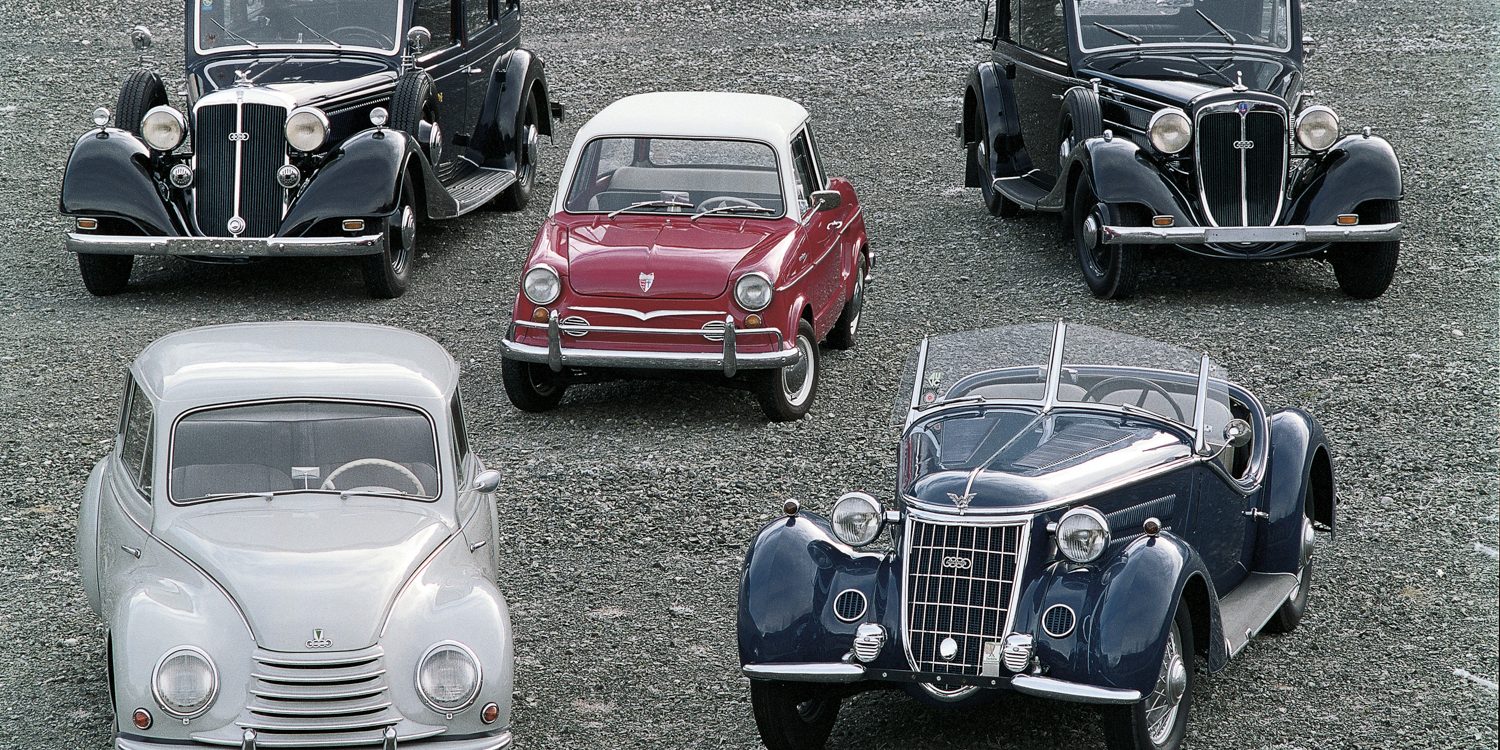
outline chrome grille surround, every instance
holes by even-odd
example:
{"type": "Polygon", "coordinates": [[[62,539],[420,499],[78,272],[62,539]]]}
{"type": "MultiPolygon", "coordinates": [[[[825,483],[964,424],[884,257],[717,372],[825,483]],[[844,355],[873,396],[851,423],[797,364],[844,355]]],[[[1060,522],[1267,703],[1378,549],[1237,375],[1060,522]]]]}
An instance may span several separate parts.
{"type": "Polygon", "coordinates": [[[908,508],[904,531],[902,609],[903,645],[913,670],[977,676],[985,673],[986,650],[997,656],[1003,640],[1010,633],[1029,544],[1031,516],[977,518],[927,513],[908,508]],[[950,637],[958,643],[957,655],[949,661],[940,657],[940,644],[950,637]],[[959,560],[969,560],[966,568],[959,560]]]}
{"type": "Polygon", "coordinates": [[[286,653],[256,650],[246,710],[237,724],[241,729],[254,729],[259,747],[307,747],[382,744],[384,728],[400,724],[402,717],[392,708],[382,648],[377,646],[357,651],[345,652],[286,653]]]}
{"type": "Polygon", "coordinates": [[[200,235],[212,237],[274,237],[289,206],[289,193],[277,182],[277,170],[290,163],[284,127],[292,102],[274,93],[251,88],[236,88],[211,93],[195,104],[193,120],[193,168],[197,178],[192,189],[194,218],[200,235]]]}
{"type": "Polygon", "coordinates": [[[1275,226],[1283,210],[1290,155],[1290,127],[1286,109],[1278,103],[1249,99],[1232,99],[1199,106],[1194,113],[1194,154],[1198,187],[1205,217],[1212,226],[1275,226]],[[1238,148],[1236,143],[1252,143],[1252,148],[1238,148]]]}

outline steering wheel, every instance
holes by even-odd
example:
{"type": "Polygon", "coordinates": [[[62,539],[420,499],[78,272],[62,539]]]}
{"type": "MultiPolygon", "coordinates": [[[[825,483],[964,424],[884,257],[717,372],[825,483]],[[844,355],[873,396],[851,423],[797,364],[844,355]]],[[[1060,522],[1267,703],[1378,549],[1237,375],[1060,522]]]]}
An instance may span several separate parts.
{"type": "Polygon", "coordinates": [[[360,46],[357,41],[347,41],[339,39],[342,34],[352,36],[357,40],[361,37],[379,40],[380,44],[370,46],[377,46],[382,49],[394,46],[394,40],[374,29],[356,25],[340,27],[328,32],[327,36],[343,44],[353,44],[360,46]]]}
{"type": "Polygon", "coordinates": [[[763,209],[764,207],[751,200],[736,196],[725,195],[708,198],[697,205],[696,212],[701,213],[730,206],[739,206],[750,208],[763,209]]]}
{"type": "MultiPolygon", "coordinates": [[[[362,467],[375,467],[398,473],[415,487],[419,496],[427,496],[425,487],[417,476],[406,467],[392,461],[376,458],[363,458],[350,461],[340,466],[330,473],[321,486],[321,490],[339,490],[335,485],[335,481],[340,475],[349,470],[362,467]]],[[[378,486],[366,486],[350,489],[397,492],[393,488],[378,486]]]]}
{"type": "Polygon", "coordinates": [[[1180,407],[1168,392],[1157,383],[1143,378],[1130,376],[1114,376],[1101,381],[1088,389],[1082,397],[1082,401],[1092,401],[1103,404],[1104,397],[1123,390],[1139,390],[1141,395],[1134,406],[1143,408],[1148,394],[1154,392],[1160,394],[1171,407],[1178,422],[1186,424],[1187,420],[1180,407]]]}

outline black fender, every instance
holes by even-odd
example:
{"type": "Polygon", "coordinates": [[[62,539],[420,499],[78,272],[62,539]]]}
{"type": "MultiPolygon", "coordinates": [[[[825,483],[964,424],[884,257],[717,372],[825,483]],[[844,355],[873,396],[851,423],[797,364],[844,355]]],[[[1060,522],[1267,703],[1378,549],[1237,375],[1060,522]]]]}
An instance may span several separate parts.
{"type": "Polygon", "coordinates": [[[899,568],[882,554],[854,550],[836,539],[827,520],[816,514],[804,512],[776,519],[763,528],[749,547],[743,565],[737,616],[738,645],[742,664],[813,662],[834,663],[850,652],[855,632],[860,622],[881,622],[891,635],[881,656],[872,665],[896,669],[909,669],[899,643],[899,568]],[[852,587],[865,595],[869,611],[854,622],[844,623],[833,612],[833,599],[841,592],[852,587]]]}
{"type": "Polygon", "coordinates": [[[111,128],[89,132],[77,140],[65,167],[59,207],[63,215],[121,219],[130,222],[148,236],[178,236],[180,232],[158,190],[150,150],[142,141],[124,130],[111,128]]]}
{"type": "Polygon", "coordinates": [[[409,172],[418,182],[418,195],[426,194],[429,215],[433,211],[435,199],[450,201],[415,139],[405,133],[390,129],[370,129],[351,136],[313,173],[289,209],[278,234],[287,237],[307,236],[313,232],[326,233],[318,225],[347,218],[385,219],[393,214],[399,201],[402,177],[409,172]]]}
{"type": "Polygon", "coordinates": [[[969,157],[965,187],[979,187],[998,178],[1018,176],[1029,170],[1029,166],[1018,163],[1020,124],[1015,108],[1012,104],[1015,100],[1011,80],[1002,66],[994,62],[978,64],[968,77],[964,105],[963,136],[964,146],[969,157]],[[987,175],[977,163],[976,150],[981,140],[985,143],[989,154],[987,175]],[[979,133],[981,120],[988,123],[987,133],[979,133]]]}
{"type": "Polygon", "coordinates": [[[1084,176],[1091,179],[1095,194],[1101,202],[1111,205],[1132,204],[1142,205],[1153,215],[1172,215],[1179,226],[1190,226],[1198,223],[1190,208],[1191,203],[1178,188],[1165,178],[1157,165],[1139,146],[1129,139],[1097,137],[1086,140],[1070,154],[1066,197],[1070,196],[1078,178],[1084,176]]]}
{"type": "Polygon", "coordinates": [[[527,49],[515,49],[501,56],[495,64],[487,94],[470,147],[484,155],[484,166],[505,169],[517,169],[518,140],[523,121],[522,106],[528,93],[535,90],[539,110],[538,131],[542,135],[551,137],[554,132],[551,108],[543,59],[527,49]]]}
{"type": "Polygon", "coordinates": [[[1332,529],[1335,521],[1336,492],[1330,454],[1322,428],[1314,417],[1299,409],[1284,409],[1271,415],[1269,422],[1270,443],[1266,478],[1265,511],[1270,515],[1262,522],[1256,545],[1253,568],[1256,572],[1275,573],[1298,573],[1301,561],[1301,535],[1306,493],[1310,488],[1314,495],[1315,521],[1332,529]]]}
{"type": "Polygon", "coordinates": [[[1357,135],[1343,138],[1321,157],[1311,159],[1301,171],[1292,189],[1292,200],[1287,213],[1287,224],[1332,225],[1339,214],[1353,213],[1361,204],[1375,200],[1399,201],[1404,195],[1400,164],[1392,147],[1383,138],[1357,135]]]}

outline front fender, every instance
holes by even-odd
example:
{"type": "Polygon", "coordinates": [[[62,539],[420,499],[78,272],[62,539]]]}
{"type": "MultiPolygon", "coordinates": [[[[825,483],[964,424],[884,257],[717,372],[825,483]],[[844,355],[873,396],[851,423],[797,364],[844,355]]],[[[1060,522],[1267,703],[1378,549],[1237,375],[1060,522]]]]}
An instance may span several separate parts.
{"type": "Polygon", "coordinates": [[[77,140],[65,167],[58,210],[65,215],[121,219],[129,222],[149,236],[175,236],[180,234],[157,190],[157,184],[153,177],[150,151],[143,142],[127,131],[110,128],[89,132],[77,140]]]}
{"type": "Polygon", "coordinates": [[[1348,136],[1319,158],[1310,160],[1300,173],[1291,192],[1293,197],[1287,213],[1289,223],[1315,225],[1334,225],[1338,215],[1352,213],[1362,204],[1374,200],[1400,201],[1404,194],[1400,165],[1393,149],[1387,141],[1378,137],[1348,136]]]}
{"type": "Polygon", "coordinates": [[[1269,421],[1270,444],[1266,478],[1266,510],[1269,514],[1257,539],[1254,566],[1256,572],[1297,574],[1301,561],[1301,535],[1306,495],[1310,491],[1314,494],[1315,520],[1331,528],[1334,524],[1336,495],[1329,452],[1323,430],[1315,418],[1300,409],[1285,409],[1272,414],[1269,421]]]}
{"type": "Polygon", "coordinates": [[[1112,205],[1136,204],[1145,206],[1152,215],[1172,215],[1179,226],[1197,225],[1197,221],[1189,208],[1190,202],[1174,185],[1164,178],[1158,167],[1140,147],[1128,139],[1096,137],[1089,139],[1073,151],[1071,158],[1082,172],[1090,178],[1096,195],[1101,202],[1112,205]]]}
{"type": "Polygon", "coordinates": [[[492,72],[487,94],[472,141],[472,147],[484,156],[484,166],[513,170],[517,169],[518,140],[524,121],[523,105],[528,94],[535,90],[539,118],[537,128],[541,135],[551,136],[554,132],[543,59],[528,50],[516,49],[499,58],[492,72]]]}
{"type": "MultiPolygon", "coordinates": [[[[347,218],[386,218],[394,212],[399,198],[400,182],[409,165],[427,166],[416,141],[403,133],[387,129],[370,129],[348,138],[331,157],[314,172],[290,208],[279,232],[280,236],[294,237],[307,236],[322,224],[347,218]]],[[[417,176],[424,184],[437,184],[435,176],[428,182],[425,173],[417,176]]]]}

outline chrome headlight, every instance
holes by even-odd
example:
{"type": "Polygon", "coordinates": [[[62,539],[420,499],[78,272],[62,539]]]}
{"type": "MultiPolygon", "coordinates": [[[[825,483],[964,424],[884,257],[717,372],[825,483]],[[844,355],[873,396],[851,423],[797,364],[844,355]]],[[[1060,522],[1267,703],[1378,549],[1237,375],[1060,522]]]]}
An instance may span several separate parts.
{"type": "Polygon", "coordinates": [[[150,148],[157,151],[166,152],[174,151],[186,138],[187,124],[185,117],[177,110],[169,106],[158,106],[148,111],[140,123],[142,138],[150,148]]]}
{"type": "Polygon", "coordinates": [[[1192,125],[1187,115],[1181,110],[1174,108],[1166,108],[1155,113],[1149,122],[1148,133],[1153,147],[1165,154],[1176,154],[1187,148],[1191,141],[1192,133],[1192,125]]]}
{"type": "Polygon", "coordinates": [[[523,278],[523,292],[528,300],[537,305],[547,305],[557,300],[560,295],[561,287],[559,276],[553,269],[547,266],[536,266],[527,272],[523,278]]]}
{"type": "Polygon", "coordinates": [[[330,131],[330,124],[326,115],[317,108],[307,107],[294,110],[288,118],[286,126],[286,139],[293,149],[304,153],[317,151],[326,144],[330,131]]]}
{"type": "Polygon", "coordinates": [[[1340,125],[1338,117],[1330,108],[1321,105],[1308,107],[1300,113],[1296,120],[1295,131],[1298,142],[1310,151],[1323,151],[1331,147],[1338,140],[1340,133],[1340,125]]]}
{"type": "Polygon", "coordinates": [[[481,673],[478,661],[468,648],[456,642],[450,641],[433,645],[419,662],[416,681],[419,693],[426,704],[437,712],[447,714],[461,710],[473,703],[477,696],[481,685],[481,673]]]}
{"type": "Polygon", "coordinates": [[[884,512],[879,503],[872,497],[866,494],[857,492],[844,495],[835,503],[831,516],[832,526],[835,536],[844,543],[856,547],[868,544],[878,536],[884,522],[884,512]]]}
{"type": "Polygon", "coordinates": [[[157,702],[164,711],[179,718],[188,719],[201,715],[211,706],[217,694],[218,676],[211,659],[201,650],[187,645],[168,652],[157,664],[153,673],[152,684],[153,694],[157,702]]]}
{"type": "Polygon", "coordinates": [[[1056,541],[1060,552],[1068,559],[1077,563],[1087,563],[1097,559],[1102,555],[1110,540],[1110,532],[1105,518],[1096,510],[1086,507],[1069,510],[1059,521],[1055,530],[1056,541]]]}
{"type": "Polygon", "coordinates": [[[734,293],[736,303],[744,309],[750,312],[758,312],[765,309],[771,302],[773,290],[770,280],[764,274],[753,272],[743,276],[736,282],[734,293]]]}

